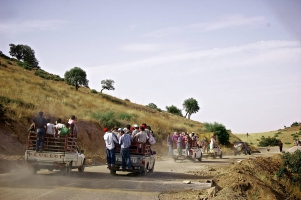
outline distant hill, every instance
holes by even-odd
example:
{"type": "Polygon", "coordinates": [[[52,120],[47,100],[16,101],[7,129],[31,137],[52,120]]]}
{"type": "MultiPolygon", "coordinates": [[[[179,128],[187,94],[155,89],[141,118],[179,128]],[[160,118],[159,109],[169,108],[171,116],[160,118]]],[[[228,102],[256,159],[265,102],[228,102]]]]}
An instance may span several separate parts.
{"type": "MultiPolygon", "coordinates": [[[[33,119],[39,111],[43,111],[46,118],[50,118],[53,124],[57,118],[62,118],[64,123],[72,115],[76,115],[79,132],[79,144],[81,148],[85,149],[87,155],[94,156],[104,157],[103,129],[105,126],[114,127],[123,127],[127,124],[139,124],[146,123],[150,125],[155,134],[158,145],[165,144],[165,140],[167,133],[177,131],[186,131],[198,133],[205,132],[203,124],[199,122],[191,120],[175,115],[130,102],[130,97],[124,100],[92,90],[86,87],[80,87],[78,91],[73,87],[65,83],[62,78],[56,75],[46,72],[41,69],[28,69],[22,62],[1,54],[0,59],[0,110],[2,110],[2,114],[0,126],[0,138],[8,138],[8,142],[1,142],[0,147],[3,151],[0,154],[19,154],[23,155],[27,138],[27,130],[33,119]],[[16,148],[15,143],[19,143],[20,148],[16,148]]],[[[231,133],[230,141],[237,140],[231,133]]],[[[163,148],[159,147],[158,151],[163,148]]]]}
{"type": "Polygon", "coordinates": [[[274,131],[258,133],[253,133],[248,135],[248,138],[246,134],[233,134],[242,140],[243,141],[245,141],[253,145],[254,146],[258,146],[259,140],[260,142],[261,137],[275,137],[280,140],[281,140],[285,147],[289,147],[294,146],[294,139],[295,137],[299,137],[300,140],[301,138],[301,125],[295,125],[297,126],[288,127],[274,131]]]}

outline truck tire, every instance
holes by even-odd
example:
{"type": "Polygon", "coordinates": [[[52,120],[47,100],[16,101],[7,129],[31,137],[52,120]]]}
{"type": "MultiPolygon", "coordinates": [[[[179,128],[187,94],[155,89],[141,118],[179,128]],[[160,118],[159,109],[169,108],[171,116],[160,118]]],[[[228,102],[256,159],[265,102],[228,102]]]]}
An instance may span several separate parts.
{"type": "Polygon", "coordinates": [[[149,170],[149,172],[153,172],[154,170],[155,161],[152,166],[149,170]]]}
{"type": "Polygon", "coordinates": [[[85,159],[82,164],[78,169],[79,172],[84,172],[85,166],[85,159]]]}
{"type": "Polygon", "coordinates": [[[146,170],[144,168],[141,172],[140,170],[140,175],[143,176],[147,175],[146,174],[146,170]]]}
{"type": "Polygon", "coordinates": [[[199,159],[198,157],[198,161],[200,161],[201,163],[202,159],[202,153],[199,159]]]}
{"type": "Polygon", "coordinates": [[[111,173],[109,174],[116,175],[116,170],[115,169],[111,169],[110,172],[111,173]]]}
{"type": "Polygon", "coordinates": [[[31,170],[32,174],[37,174],[37,170],[38,171],[37,167],[31,167],[31,170]]]}
{"type": "Polygon", "coordinates": [[[221,152],[219,157],[222,158],[222,152],[221,152]]]}

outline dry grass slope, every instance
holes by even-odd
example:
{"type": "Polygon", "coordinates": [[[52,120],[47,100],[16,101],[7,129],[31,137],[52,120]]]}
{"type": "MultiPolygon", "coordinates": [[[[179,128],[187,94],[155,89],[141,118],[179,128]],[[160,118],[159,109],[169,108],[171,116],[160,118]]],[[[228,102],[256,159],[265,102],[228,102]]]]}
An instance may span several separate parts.
{"type": "Polygon", "coordinates": [[[158,143],[164,143],[167,132],[173,132],[176,130],[200,133],[205,131],[202,123],[196,121],[190,120],[165,112],[160,112],[154,109],[119,99],[108,95],[96,93],[92,93],[90,89],[85,87],[80,87],[76,92],[73,86],[68,85],[61,81],[56,81],[44,79],[38,76],[34,75],[34,70],[30,71],[18,66],[16,61],[0,57],[0,102],[6,110],[5,115],[13,121],[20,123],[21,127],[18,133],[21,142],[25,142],[27,133],[26,131],[32,120],[39,111],[43,111],[46,117],[51,119],[53,123],[58,117],[64,120],[68,119],[71,115],[75,115],[84,128],[78,127],[82,133],[81,142],[82,147],[89,148],[87,153],[94,154],[99,154],[99,148],[103,146],[98,143],[102,143],[101,137],[103,125],[97,118],[92,116],[100,115],[104,113],[113,112],[120,126],[137,123],[140,124],[144,122],[150,125],[154,131],[158,143]]]}

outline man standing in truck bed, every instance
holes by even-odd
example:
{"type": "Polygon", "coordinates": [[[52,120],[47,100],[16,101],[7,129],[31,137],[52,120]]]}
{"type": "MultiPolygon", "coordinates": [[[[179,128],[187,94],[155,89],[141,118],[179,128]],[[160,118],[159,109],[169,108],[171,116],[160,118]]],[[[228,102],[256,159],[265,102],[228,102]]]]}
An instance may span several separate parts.
{"type": "Polygon", "coordinates": [[[45,131],[47,126],[47,122],[45,118],[43,116],[43,112],[40,111],[38,117],[34,118],[33,123],[34,121],[34,126],[37,132],[36,147],[36,152],[41,151],[43,150],[45,137],[45,131]],[[40,145],[40,150],[39,148],[40,145]]]}
{"type": "Polygon", "coordinates": [[[107,128],[104,128],[104,133],[105,133],[103,137],[106,145],[106,150],[107,160],[108,168],[111,169],[115,164],[115,143],[118,143],[117,138],[114,134],[115,133],[109,132],[107,128]]]}
{"type": "Polygon", "coordinates": [[[124,133],[123,129],[122,131],[121,129],[121,136],[119,140],[119,144],[121,145],[121,151],[120,151],[122,158],[122,170],[125,170],[126,168],[126,163],[128,163],[128,168],[130,171],[132,167],[131,166],[130,151],[129,147],[130,147],[133,140],[132,136],[131,136],[128,134],[124,133]]]}

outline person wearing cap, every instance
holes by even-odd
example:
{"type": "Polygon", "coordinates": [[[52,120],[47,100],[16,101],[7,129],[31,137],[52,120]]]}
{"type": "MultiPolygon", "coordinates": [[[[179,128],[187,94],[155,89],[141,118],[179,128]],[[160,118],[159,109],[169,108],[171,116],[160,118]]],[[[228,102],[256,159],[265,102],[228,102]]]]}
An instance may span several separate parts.
{"type": "Polygon", "coordinates": [[[111,132],[107,129],[109,128],[104,128],[104,133],[105,133],[103,137],[106,145],[106,155],[108,167],[110,170],[115,164],[115,143],[118,143],[117,137],[111,132]]]}
{"type": "Polygon", "coordinates": [[[43,113],[41,110],[38,115],[38,117],[34,118],[33,123],[34,123],[34,127],[36,130],[37,135],[36,142],[36,149],[35,147],[36,152],[41,151],[39,152],[43,151],[44,144],[45,140],[45,133],[47,126],[47,122],[45,118],[43,117],[43,113]]]}
{"type": "Polygon", "coordinates": [[[134,129],[132,133],[133,138],[139,131],[139,126],[136,124],[133,125],[134,129]]]}
{"type": "Polygon", "coordinates": [[[120,132],[121,136],[119,140],[119,142],[121,149],[120,153],[122,157],[122,170],[125,170],[126,168],[126,163],[128,163],[128,169],[130,170],[132,169],[130,155],[130,147],[133,140],[132,136],[126,133],[122,130],[120,132]]]}

